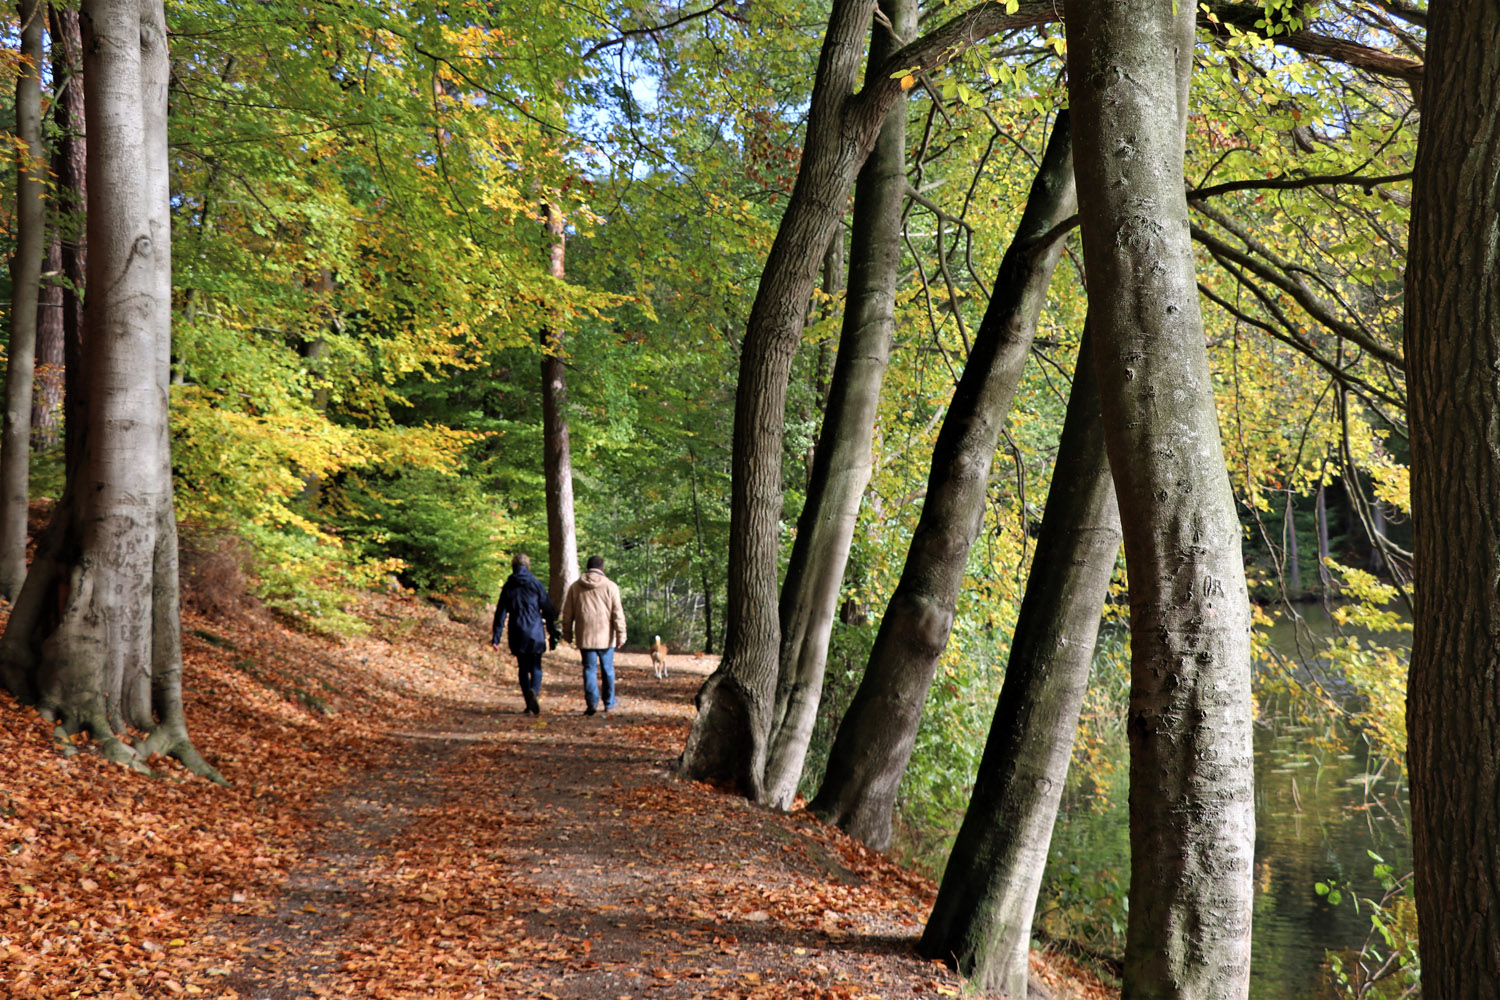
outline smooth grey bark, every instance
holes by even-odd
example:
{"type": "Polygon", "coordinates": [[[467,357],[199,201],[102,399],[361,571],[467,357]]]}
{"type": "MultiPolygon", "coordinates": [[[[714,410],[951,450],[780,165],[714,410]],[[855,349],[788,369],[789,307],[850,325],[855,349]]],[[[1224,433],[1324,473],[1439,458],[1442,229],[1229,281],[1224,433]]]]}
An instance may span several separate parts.
{"type": "Polygon", "coordinates": [[[842,213],[853,173],[869,150],[861,135],[844,127],[844,105],[853,89],[875,0],[836,0],[831,12],[812,95],[805,146],[794,189],[763,273],[742,344],[735,410],[726,634],[722,662],[697,693],[698,713],[678,767],[683,776],[725,784],[756,800],[761,800],[781,630],[776,602],[779,523],[782,516],[781,462],[787,387],[790,368],[819,264],[842,213]]]}
{"type": "Polygon", "coordinates": [[[1286,588],[1291,597],[1300,597],[1302,591],[1300,565],[1300,557],[1294,513],[1294,506],[1292,497],[1288,495],[1283,523],[1284,527],[1284,558],[1286,582],[1286,588]]]}
{"type": "Polygon", "coordinates": [[[85,0],[82,10],[87,115],[91,122],[88,188],[89,297],[85,310],[85,340],[89,347],[87,420],[78,460],[0,643],[0,666],[7,688],[57,722],[57,736],[67,751],[71,734],[89,731],[106,757],[140,770],[152,752],[175,756],[198,775],[224,780],[192,747],[183,711],[176,524],[173,511],[168,426],[171,260],[166,119],[168,70],[166,29],[161,0],[85,0]],[[129,726],[147,734],[133,747],[115,735],[129,726]]]}
{"type": "Polygon", "coordinates": [[[897,70],[922,73],[947,63],[983,37],[1008,28],[1034,24],[1043,3],[1030,4],[1012,16],[999,4],[983,4],[953,19],[895,53],[857,94],[854,85],[875,0],[834,0],[812,93],[805,143],[794,189],[764,269],[742,343],[733,432],[731,517],[724,656],[697,694],[698,714],[677,767],[681,775],[727,786],[758,801],[761,797],[779,660],[780,630],[777,601],[779,530],[782,514],[781,464],[788,379],[819,262],[842,215],[853,179],[874,144],[887,111],[901,91],[897,70]]]}
{"type": "Polygon", "coordinates": [[[694,519],[696,547],[704,602],[704,627],[705,639],[704,652],[712,654],[714,647],[712,605],[713,592],[708,560],[705,550],[703,521],[699,497],[697,467],[698,460],[692,447],[688,449],[692,506],[694,519]]]}
{"type": "Polygon", "coordinates": [[[1075,167],[1105,435],[1120,510],[1130,587],[1132,679],[1128,722],[1132,867],[1124,983],[1127,1000],[1225,1000],[1248,995],[1254,830],[1250,673],[1250,618],[1234,499],[1223,458],[1199,305],[1183,180],[1183,156],[1194,38],[1192,5],[1131,0],[1069,0],[1067,5],[1069,98],[1075,118],[1075,167]]]}
{"type": "Polygon", "coordinates": [[[1085,327],[1044,516],[998,702],[971,797],[918,950],[926,957],[953,961],[972,987],[1013,997],[1027,996],[1032,920],[1088,680],[1104,602],[1120,548],[1121,529],[1104,442],[1089,331],[1085,327]]]}
{"type": "Polygon", "coordinates": [[[61,237],[54,230],[47,242],[37,307],[34,391],[29,424],[31,449],[35,452],[49,451],[62,441],[62,409],[64,394],[65,348],[64,315],[65,304],[64,288],[57,278],[61,275],[63,254],[61,237]]]}
{"type": "Polygon", "coordinates": [[[880,625],[863,678],[839,726],[821,788],[808,808],[878,850],[888,848],[896,793],[914,746],[923,705],[939,658],[948,641],[970,549],[981,530],[995,449],[1032,345],[1036,323],[1064,242],[1051,231],[1075,210],[1069,119],[1067,111],[1059,113],[1014,238],[1002,261],[993,292],[935,444],[925,498],[902,573],[880,625]]]}
{"type": "MultiPolygon", "coordinates": [[[[903,95],[893,103],[855,186],[848,290],[837,354],[807,493],[780,598],[781,651],[765,779],[766,804],[788,810],[794,802],[820,702],[829,640],[860,505],[871,476],[873,431],[895,327],[895,286],[901,254],[901,214],[906,188],[906,102],[903,95]]],[[[878,72],[902,39],[915,32],[918,5],[912,0],[886,0],[880,6],[897,36],[878,24],[872,35],[867,74],[878,72]]]]}
{"type": "MultiPolygon", "coordinates": [[[[562,355],[562,332],[560,328],[543,329],[541,337],[543,356],[541,364],[544,432],[544,472],[549,544],[549,596],[559,609],[567,589],[579,576],[573,492],[565,371],[562,355]]],[[[566,241],[564,220],[559,207],[549,203],[544,206],[546,228],[551,237],[549,269],[552,277],[560,281],[565,278],[564,260],[566,241]]]]}
{"type": "Polygon", "coordinates": [[[70,476],[77,466],[86,422],[83,385],[86,360],[82,349],[83,297],[86,281],[87,242],[84,226],[84,208],[87,196],[85,114],[82,72],[83,59],[79,11],[49,4],[49,27],[54,86],[53,116],[57,131],[51,166],[58,186],[57,215],[61,239],[63,290],[64,379],[63,416],[66,465],[70,476]]]}
{"type": "Polygon", "coordinates": [[[1332,583],[1328,562],[1331,553],[1327,511],[1326,484],[1320,483],[1315,494],[1315,519],[1317,542],[1318,571],[1322,596],[1327,597],[1332,583]]]}
{"type": "Polygon", "coordinates": [[[1370,526],[1369,530],[1370,552],[1367,567],[1371,573],[1379,575],[1386,570],[1386,562],[1382,549],[1387,537],[1388,528],[1384,502],[1375,497],[1370,504],[1370,526]]]}
{"type": "Polygon", "coordinates": [[[39,293],[46,246],[45,218],[46,156],[42,140],[40,74],[43,55],[44,7],[36,0],[19,0],[18,7],[21,26],[20,65],[15,84],[16,141],[26,150],[17,161],[16,244],[10,267],[12,285],[10,325],[6,363],[4,416],[0,426],[0,597],[14,601],[26,576],[27,517],[29,506],[30,431],[39,293]]]}
{"type": "Polygon", "coordinates": [[[1476,1000],[1500,996],[1500,711],[1500,420],[1500,196],[1500,10],[1494,3],[1457,0],[1430,8],[1426,86],[1412,189],[1412,211],[1405,285],[1415,585],[1414,638],[1408,687],[1408,750],[1422,995],[1427,1000],[1476,1000]]]}

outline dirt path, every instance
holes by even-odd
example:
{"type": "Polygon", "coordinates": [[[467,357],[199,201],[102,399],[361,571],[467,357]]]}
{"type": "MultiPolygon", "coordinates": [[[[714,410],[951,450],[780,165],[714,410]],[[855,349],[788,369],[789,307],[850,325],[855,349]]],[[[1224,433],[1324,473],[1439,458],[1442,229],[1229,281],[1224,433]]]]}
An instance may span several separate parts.
{"type": "MultiPolygon", "coordinates": [[[[196,744],[232,781],[226,788],[206,784],[162,760],[159,780],[126,774],[93,754],[59,757],[47,723],[30,710],[0,698],[0,754],[13,764],[0,801],[0,996],[23,998],[346,1000],[706,998],[772,1000],[934,997],[961,993],[952,972],[916,957],[913,948],[934,887],[800,813],[780,815],[669,773],[694,717],[693,697],[713,660],[675,655],[669,681],[655,680],[644,652],[617,657],[621,703],[612,717],[585,717],[576,652],[549,654],[541,718],[522,715],[511,658],[492,653],[478,612],[450,614],[408,595],[375,594],[355,606],[367,630],[351,637],[313,636],[262,614],[188,624],[185,685],[196,744]]],[[[1033,960],[1034,977],[1059,998],[1104,996],[1033,960]]]]}
{"type": "Polygon", "coordinates": [[[541,718],[520,715],[521,701],[509,693],[454,711],[444,727],[388,732],[380,765],[329,803],[315,840],[269,912],[233,918],[231,933],[248,941],[244,960],[224,984],[241,995],[262,1000],[319,996],[534,997],[540,998],[929,996],[959,992],[956,978],[910,950],[926,908],[920,884],[846,843],[826,847],[829,832],[802,818],[778,815],[670,776],[668,769],[692,716],[692,697],[709,666],[675,656],[670,680],[656,681],[644,654],[621,654],[617,662],[622,701],[612,717],[584,717],[576,669],[560,656],[549,661],[541,718]],[[392,963],[411,970],[401,983],[389,981],[392,963]]]}

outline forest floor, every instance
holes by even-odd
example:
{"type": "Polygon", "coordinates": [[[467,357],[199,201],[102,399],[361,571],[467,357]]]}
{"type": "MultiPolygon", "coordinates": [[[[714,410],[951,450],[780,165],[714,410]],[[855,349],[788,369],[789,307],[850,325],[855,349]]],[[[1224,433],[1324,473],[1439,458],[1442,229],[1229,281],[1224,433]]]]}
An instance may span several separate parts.
{"type": "MultiPolygon", "coordinates": [[[[472,614],[465,623],[411,596],[374,595],[357,610],[370,631],[354,638],[310,636],[259,612],[185,621],[185,697],[195,744],[231,783],[223,788],[192,777],[172,761],[153,759],[159,778],[139,778],[88,753],[60,756],[44,720],[0,695],[0,890],[0,994],[11,997],[418,998],[759,998],[896,998],[970,995],[954,973],[913,951],[935,887],[801,812],[780,815],[670,773],[694,715],[693,695],[714,659],[674,654],[668,681],[655,680],[644,652],[616,655],[620,704],[612,716],[585,717],[576,652],[565,648],[547,656],[542,716],[522,715],[512,657],[489,650],[487,622],[472,614]]],[[[1033,957],[1033,980],[1050,997],[1089,1000],[1111,995],[1060,956],[1033,957]]]]}

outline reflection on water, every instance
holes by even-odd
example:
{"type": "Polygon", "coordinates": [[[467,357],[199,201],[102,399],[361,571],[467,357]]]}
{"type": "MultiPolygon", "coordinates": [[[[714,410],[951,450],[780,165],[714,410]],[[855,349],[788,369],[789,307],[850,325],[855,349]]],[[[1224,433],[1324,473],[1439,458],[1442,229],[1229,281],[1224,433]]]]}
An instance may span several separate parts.
{"type": "MultiPolygon", "coordinates": [[[[1336,908],[1314,892],[1314,883],[1333,879],[1352,886],[1357,897],[1380,899],[1383,890],[1372,874],[1371,850],[1403,874],[1411,865],[1404,776],[1394,762],[1370,754],[1359,734],[1341,721],[1321,719],[1313,724],[1292,719],[1276,699],[1264,697],[1255,731],[1256,811],[1257,826],[1251,1000],[1313,1000],[1323,995],[1325,952],[1360,948],[1371,928],[1368,908],[1355,909],[1347,897],[1336,908]]],[[[1091,807],[1078,789],[1070,787],[1054,836],[1048,883],[1065,884],[1074,865],[1085,880],[1108,881],[1110,873],[1128,887],[1128,815],[1123,793],[1103,811],[1091,807]]],[[[1270,639],[1289,655],[1295,655],[1289,625],[1270,639]]],[[[1327,620],[1320,615],[1309,624],[1326,632],[1327,620]]]]}

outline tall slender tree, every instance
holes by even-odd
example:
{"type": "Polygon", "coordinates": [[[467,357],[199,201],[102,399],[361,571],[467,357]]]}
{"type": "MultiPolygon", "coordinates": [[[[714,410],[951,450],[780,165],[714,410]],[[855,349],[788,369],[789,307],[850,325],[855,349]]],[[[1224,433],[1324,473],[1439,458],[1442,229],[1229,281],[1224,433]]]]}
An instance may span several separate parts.
{"type": "Polygon", "coordinates": [[[805,144],[793,191],[762,274],[742,344],[732,446],[733,480],[724,656],[698,693],[698,712],[678,766],[684,776],[725,784],[757,800],[761,799],[779,663],[780,627],[777,603],[778,536],[782,515],[781,460],[789,373],[819,264],[844,208],[854,178],[875,142],[890,106],[915,73],[940,66],[983,37],[1002,29],[1036,23],[1045,3],[1027,4],[1014,16],[997,4],[981,4],[902,48],[852,97],[875,0],[834,0],[811,96],[805,144]]]}
{"type": "Polygon", "coordinates": [[[61,264],[64,386],[63,405],[64,442],[68,469],[72,469],[81,446],[85,422],[82,385],[85,361],[82,346],[83,316],[83,294],[86,278],[87,246],[84,213],[87,192],[86,167],[85,108],[82,71],[83,59],[79,11],[57,4],[49,4],[49,29],[54,95],[52,110],[57,132],[51,162],[57,189],[56,216],[61,246],[61,264]]]}
{"type": "Polygon", "coordinates": [[[21,24],[21,65],[15,88],[16,137],[21,150],[17,170],[16,245],[11,264],[12,292],[9,339],[6,366],[3,425],[0,429],[0,596],[13,601],[20,590],[26,574],[27,519],[29,504],[30,431],[39,290],[46,247],[46,159],[41,126],[41,71],[46,7],[38,0],[19,0],[18,7],[21,24]]]}
{"type": "Polygon", "coordinates": [[[78,460],[0,642],[0,668],[6,688],[56,721],[58,737],[69,750],[73,733],[90,732],[106,757],[139,769],[153,752],[172,755],[199,774],[223,780],[190,743],[183,708],[177,545],[167,420],[170,364],[171,245],[166,130],[168,67],[166,27],[161,0],[84,0],[82,16],[86,112],[91,123],[88,188],[89,295],[85,309],[85,341],[89,346],[87,422],[78,460]],[[127,726],[147,733],[134,746],[118,738],[127,726]]]}
{"type": "Polygon", "coordinates": [[[1183,180],[1183,158],[1194,40],[1193,6],[1138,0],[1111,3],[1071,0],[1066,5],[1070,104],[1075,118],[1075,166],[1106,443],[1118,498],[1130,586],[1132,677],[1129,712],[1131,882],[1124,990],[1129,998],[1242,999],[1248,992],[1254,825],[1248,604],[1236,511],[1222,453],[1199,305],[1183,180]]]}
{"type": "MultiPolygon", "coordinates": [[[[901,254],[901,213],[906,191],[906,101],[902,95],[891,105],[873,150],[859,173],[855,191],[848,290],[838,348],[805,504],[800,517],[779,604],[782,645],[765,780],[766,802],[776,808],[790,808],[797,791],[821,696],[830,634],[859,509],[872,473],[872,440],[881,387],[895,328],[895,287],[901,254]]],[[[917,4],[912,0],[885,0],[880,8],[889,24],[875,24],[871,41],[866,77],[881,71],[889,55],[916,31],[917,4]]]]}
{"type": "Polygon", "coordinates": [[[1037,321],[1064,242],[1053,229],[1075,211],[1069,116],[1064,110],[1058,116],[1014,237],[1003,258],[993,292],[934,446],[925,499],[901,576],[884,615],[864,675],[835,736],[822,786],[810,806],[814,812],[879,850],[889,845],[896,792],[914,747],[922,709],[939,658],[948,641],[970,550],[982,527],[994,453],[1032,345],[1037,321]]]}
{"type": "MultiPolygon", "coordinates": [[[[543,329],[541,337],[543,355],[541,363],[544,434],[543,452],[549,550],[549,595],[555,606],[560,607],[567,589],[579,576],[571,465],[571,457],[562,330],[559,325],[543,329]]],[[[565,277],[566,230],[564,217],[558,205],[548,203],[543,206],[546,229],[551,239],[549,268],[551,276],[561,282],[565,277]]]]}
{"type": "Polygon", "coordinates": [[[1405,344],[1409,378],[1415,564],[1415,626],[1407,702],[1415,883],[1424,997],[1430,1000],[1472,1000],[1500,996],[1500,664],[1500,429],[1500,202],[1496,196],[1500,153],[1500,8],[1474,0],[1432,5],[1428,27],[1426,80],[1413,187],[1406,288],[1405,344]]]}
{"type": "Polygon", "coordinates": [[[927,957],[951,960],[978,990],[1027,997],[1032,920],[1088,679],[1104,601],[1119,552],[1121,535],[1113,485],[1105,452],[1090,332],[1085,327],[1036,551],[1011,646],[1002,687],[969,804],[942,878],[939,893],[919,946],[927,957]]]}
{"type": "Polygon", "coordinates": [[[38,452],[50,450],[61,442],[65,362],[65,328],[64,324],[65,290],[60,279],[63,266],[62,235],[52,226],[47,242],[41,284],[39,290],[36,326],[35,379],[29,426],[31,449],[38,452]]]}

